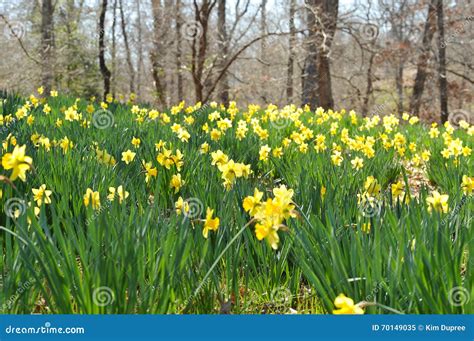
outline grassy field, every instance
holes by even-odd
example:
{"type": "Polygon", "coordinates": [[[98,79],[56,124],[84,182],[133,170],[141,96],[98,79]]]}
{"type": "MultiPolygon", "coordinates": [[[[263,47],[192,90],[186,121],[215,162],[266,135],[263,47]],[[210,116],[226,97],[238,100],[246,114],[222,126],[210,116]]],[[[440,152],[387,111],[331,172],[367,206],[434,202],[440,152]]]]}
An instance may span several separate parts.
{"type": "Polygon", "coordinates": [[[2,313],[273,313],[474,313],[472,296],[473,208],[474,165],[472,155],[474,127],[463,121],[458,125],[429,126],[408,115],[363,118],[348,110],[337,111],[294,107],[222,106],[215,103],[188,106],[183,103],[163,112],[133,103],[133,99],[114,100],[76,99],[61,95],[36,93],[28,98],[5,96],[0,110],[2,142],[0,244],[2,248],[0,300],[2,313]]]}

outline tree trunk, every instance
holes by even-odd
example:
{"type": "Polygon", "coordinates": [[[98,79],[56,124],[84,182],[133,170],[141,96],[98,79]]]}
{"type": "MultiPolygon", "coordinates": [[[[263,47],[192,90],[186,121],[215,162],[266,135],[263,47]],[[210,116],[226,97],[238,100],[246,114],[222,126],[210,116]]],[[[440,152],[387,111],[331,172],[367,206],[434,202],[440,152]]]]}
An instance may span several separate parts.
{"type": "Polygon", "coordinates": [[[160,34],[161,30],[161,7],[160,0],[152,0],[153,27],[153,48],[150,54],[150,56],[152,67],[152,76],[154,81],[156,93],[159,105],[166,106],[165,95],[165,90],[163,86],[161,79],[163,74],[163,68],[161,64],[161,53],[162,47],[160,34]]]}
{"type": "Polygon", "coordinates": [[[54,79],[53,62],[54,36],[53,32],[54,30],[53,17],[53,13],[54,9],[52,4],[52,0],[42,0],[41,19],[41,51],[42,63],[41,68],[42,80],[42,84],[47,94],[51,91],[52,85],[54,79]]]}
{"type": "Polygon", "coordinates": [[[105,61],[105,44],[104,39],[105,31],[104,26],[105,28],[105,19],[107,8],[107,0],[102,0],[102,4],[101,9],[99,20],[99,65],[101,73],[103,78],[104,86],[104,91],[103,95],[104,101],[110,90],[110,82],[111,72],[107,67],[105,61]]]}
{"type": "Polygon", "coordinates": [[[181,60],[182,56],[182,40],[181,29],[182,25],[181,10],[181,0],[176,0],[176,21],[175,25],[176,29],[176,60],[177,82],[177,90],[178,102],[183,100],[183,87],[182,64],[181,60]]]}
{"type": "Polygon", "coordinates": [[[112,56],[111,67],[112,71],[111,72],[111,82],[112,94],[114,98],[116,94],[116,81],[117,76],[116,65],[116,26],[117,18],[116,14],[117,8],[117,0],[114,0],[113,9],[113,14],[112,33],[112,37],[111,58],[112,56]]]}
{"type": "Polygon", "coordinates": [[[143,61],[143,55],[142,32],[142,20],[141,11],[140,0],[137,0],[137,18],[136,23],[138,30],[138,50],[137,71],[136,80],[137,98],[141,98],[141,77],[143,61]]]}
{"type": "Polygon", "coordinates": [[[314,108],[318,105],[325,109],[334,108],[331,79],[329,54],[336,28],[338,13],[338,0],[306,0],[307,7],[307,26],[309,31],[308,36],[308,53],[305,60],[305,76],[303,84],[303,104],[309,104],[314,108]]]}
{"type": "Polygon", "coordinates": [[[314,0],[311,4],[308,0],[306,11],[306,26],[308,29],[308,35],[305,42],[307,50],[307,53],[304,62],[302,81],[302,104],[309,104],[312,108],[316,108],[319,99],[317,90],[318,84],[317,70],[316,63],[317,56],[316,27],[316,19],[314,11],[314,0]]]}
{"type": "Polygon", "coordinates": [[[439,64],[438,70],[439,76],[440,107],[441,111],[441,123],[445,123],[448,119],[448,98],[447,89],[446,66],[446,47],[444,31],[444,17],[443,0],[437,0],[437,15],[438,37],[438,42],[439,64]]]}
{"type": "Polygon", "coordinates": [[[395,77],[397,93],[398,97],[398,104],[397,102],[398,113],[401,114],[404,110],[404,86],[403,81],[404,69],[404,65],[403,56],[399,56],[398,60],[398,64],[396,69],[396,73],[395,77]]]}
{"type": "Polygon", "coordinates": [[[427,74],[428,61],[431,47],[431,41],[433,38],[436,27],[435,21],[436,7],[436,0],[431,0],[431,2],[428,6],[428,14],[426,18],[425,27],[423,34],[423,38],[420,56],[418,58],[416,75],[412,95],[410,99],[410,111],[412,115],[418,116],[420,112],[421,100],[425,86],[427,74]]]}
{"type": "Polygon", "coordinates": [[[131,93],[135,92],[135,84],[134,86],[135,78],[135,74],[133,64],[132,62],[130,49],[129,45],[128,36],[126,30],[126,25],[124,12],[123,7],[123,2],[124,1],[120,0],[120,7],[121,23],[122,35],[123,35],[126,54],[126,58],[129,70],[130,78],[130,91],[131,93]]]}
{"type": "Polygon", "coordinates": [[[366,91],[363,102],[362,107],[362,116],[365,117],[367,116],[368,112],[370,96],[372,94],[373,90],[372,71],[374,59],[376,54],[372,52],[369,59],[369,63],[367,71],[367,84],[366,91]]]}
{"type": "MultiPolygon", "coordinates": [[[[261,69],[261,78],[262,86],[260,91],[262,100],[266,103],[268,100],[268,95],[266,90],[266,86],[269,80],[269,75],[267,63],[265,61],[266,57],[266,53],[267,47],[265,37],[260,42],[260,55],[259,57],[262,64],[261,69]]],[[[260,30],[260,35],[263,36],[267,33],[267,25],[266,10],[267,0],[261,0],[261,7],[260,30]]]]}
{"type": "Polygon", "coordinates": [[[316,23],[320,33],[324,33],[326,35],[325,42],[322,38],[322,34],[317,35],[318,47],[317,57],[319,105],[325,109],[334,108],[334,101],[332,91],[332,84],[330,70],[330,64],[329,55],[333,39],[336,29],[338,14],[338,0],[316,0],[315,4],[320,14],[320,19],[316,23]]]}
{"type": "Polygon", "coordinates": [[[427,76],[427,67],[430,54],[431,44],[432,38],[433,38],[436,26],[435,19],[436,21],[436,4],[437,0],[432,0],[428,6],[428,12],[425,24],[422,42],[422,49],[417,61],[417,72],[414,83],[412,95],[410,99],[410,111],[412,115],[418,116],[419,114],[421,103],[421,99],[424,91],[424,87],[427,76]]]}
{"type": "MultiPolygon", "coordinates": [[[[228,40],[226,28],[226,0],[218,0],[218,22],[217,26],[218,36],[218,48],[220,57],[219,64],[219,71],[222,71],[226,64],[227,57],[228,53],[228,40]]],[[[225,72],[220,81],[219,95],[219,99],[221,103],[227,105],[229,101],[229,85],[227,75],[225,72]]]]}
{"type": "Polygon", "coordinates": [[[287,84],[286,95],[288,103],[292,103],[293,99],[293,83],[294,67],[295,53],[294,51],[296,35],[295,22],[295,0],[290,0],[289,17],[289,30],[290,34],[289,41],[289,52],[287,70],[287,84]]]}
{"type": "Polygon", "coordinates": [[[194,0],[193,3],[195,10],[195,22],[200,25],[198,34],[194,34],[194,36],[188,38],[192,39],[191,66],[191,70],[195,92],[195,102],[202,102],[204,98],[204,89],[203,78],[204,68],[207,56],[208,40],[208,26],[212,10],[216,3],[216,1],[202,0],[202,4],[200,8],[196,0],[194,0]]]}

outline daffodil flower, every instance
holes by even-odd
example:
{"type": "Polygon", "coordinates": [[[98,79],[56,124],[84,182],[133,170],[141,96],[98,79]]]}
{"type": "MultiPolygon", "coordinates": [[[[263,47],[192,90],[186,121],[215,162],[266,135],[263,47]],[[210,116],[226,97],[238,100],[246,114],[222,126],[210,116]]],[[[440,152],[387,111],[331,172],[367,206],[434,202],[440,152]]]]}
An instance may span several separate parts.
{"type": "Polygon", "coordinates": [[[19,178],[24,182],[26,179],[26,172],[31,169],[33,161],[31,157],[25,155],[26,145],[20,147],[16,145],[12,153],[7,153],[3,155],[2,160],[2,165],[5,170],[13,169],[12,173],[9,179],[13,181],[19,178]]]}
{"type": "Polygon", "coordinates": [[[34,195],[34,199],[39,207],[43,204],[41,203],[47,204],[51,204],[51,200],[50,195],[51,197],[52,192],[51,190],[47,190],[45,184],[43,184],[37,189],[33,188],[32,191],[34,195]]]}
{"type": "Polygon", "coordinates": [[[441,194],[437,191],[433,191],[430,196],[426,198],[426,202],[428,203],[428,211],[432,211],[433,209],[438,212],[447,213],[448,211],[448,203],[449,195],[443,194],[444,195],[441,194]]]}
{"type": "Polygon", "coordinates": [[[351,299],[352,298],[347,297],[343,294],[341,294],[335,298],[334,303],[334,304],[337,309],[333,310],[333,314],[364,314],[364,310],[358,305],[353,303],[355,302],[351,299]]]}

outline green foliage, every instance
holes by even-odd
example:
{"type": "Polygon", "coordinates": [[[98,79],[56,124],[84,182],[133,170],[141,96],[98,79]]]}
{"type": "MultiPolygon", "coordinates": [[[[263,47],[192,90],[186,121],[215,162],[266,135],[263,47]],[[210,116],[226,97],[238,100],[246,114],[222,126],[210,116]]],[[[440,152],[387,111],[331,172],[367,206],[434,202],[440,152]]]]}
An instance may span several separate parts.
{"type": "MultiPolygon", "coordinates": [[[[376,302],[405,313],[474,313],[472,301],[462,305],[452,304],[453,288],[464,287],[472,298],[472,197],[464,197],[460,187],[462,175],[474,175],[472,158],[464,158],[458,166],[440,156],[443,142],[430,140],[422,125],[400,127],[408,140],[430,149],[432,156],[427,165],[427,174],[440,191],[450,195],[448,215],[428,211],[426,201],[430,191],[423,185],[419,193],[410,193],[411,201],[406,205],[392,199],[389,185],[401,179],[406,184],[410,175],[395,152],[378,147],[374,158],[365,159],[362,170],[354,171],[349,161],[353,156],[345,151],[342,167],[335,167],[330,161],[330,149],[317,154],[310,144],[308,154],[301,153],[293,146],[286,149],[281,159],[271,158],[266,164],[258,159],[259,147],[264,144],[275,147],[296,128],[292,124],[282,129],[272,128],[270,122],[262,123],[270,132],[269,140],[262,142],[252,133],[240,142],[235,138],[236,122],[219,141],[211,141],[200,129],[213,109],[206,108],[195,113],[195,124],[186,127],[191,135],[189,142],[180,141],[168,126],[157,121],[137,122],[129,105],[114,103],[108,106],[115,124],[107,129],[84,128],[77,122],[64,122],[61,128],[55,128],[56,119],[65,117],[60,109],[74,105],[74,99],[60,96],[47,99],[53,111],[45,116],[41,105],[30,110],[36,121],[30,126],[23,119],[2,130],[1,139],[12,133],[20,144],[27,144],[27,154],[33,158],[35,168],[24,183],[16,180],[14,188],[2,183],[3,196],[0,200],[2,207],[10,197],[22,198],[26,211],[16,219],[0,214],[1,280],[0,300],[3,313],[215,313],[231,299],[233,313],[288,313],[291,306],[300,313],[331,313],[335,296],[342,293],[358,301],[376,302]],[[256,188],[268,192],[282,182],[295,191],[293,199],[298,207],[299,217],[288,221],[288,232],[279,232],[281,241],[277,251],[257,239],[249,217],[242,207],[242,200],[256,188]],[[199,147],[206,140],[213,151],[220,149],[236,161],[250,164],[254,173],[247,179],[238,179],[231,191],[225,191],[218,169],[211,165],[211,155],[199,153],[199,147]],[[170,189],[169,182],[177,168],[168,170],[157,164],[154,142],[167,141],[184,154],[184,166],[180,173],[186,183],[177,195],[170,189]],[[380,211],[372,216],[364,216],[357,199],[369,174],[378,179],[383,191],[380,211]],[[200,199],[203,210],[198,218],[192,220],[176,214],[174,204],[178,197],[200,199]],[[74,143],[74,148],[65,154],[55,145],[48,151],[31,143],[31,134],[41,134],[57,141],[66,136],[74,143]],[[42,205],[39,216],[35,217],[32,189],[42,184],[53,191],[52,205],[42,205]],[[201,235],[206,206],[212,208],[220,219],[220,228],[206,239],[201,235]],[[101,193],[102,207],[96,211],[83,205],[82,199],[87,187],[101,193]],[[121,186],[131,193],[123,204],[105,199],[109,187],[121,186]],[[95,148],[105,149],[118,161],[114,167],[97,162],[95,148]],[[141,160],[150,161],[158,168],[158,175],[147,184],[141,160]],[[121,153],[128,149],[136,151],[135,161],[127,165],[121,161],[121,153]],[[130,142],[133,136],[141,138],[141,147],[135,150],[130,142]],[[370,231],[362,231],[370,222],[370,231]]],[[[23,100],[10,95],[0,111],[3,116],[14,113],[23,100]]],[[[362,133],[345,117],[341,123],[354,136],[362,133]]],[[[80,99],[78,109],[89,122],[94,117],[86,111],[87,102],[80,99]]],[[[472,146],[472,138],[458,129],[454,134],[472,146]]],[[[379,305],[366,308],[367,313],[387,313],[379,305]]],[[[326,124],[314,127],[315,133],[326,134],[329,128],[326,124]]],[[[378,126],[364,132],[377,138],[382,129],[378,126]]],[[[339,136],[328,136],[327,145],[338,142],[339,136]]],[[[307,121],[314,113],[304,113],[302,119],[307,121]]]]}

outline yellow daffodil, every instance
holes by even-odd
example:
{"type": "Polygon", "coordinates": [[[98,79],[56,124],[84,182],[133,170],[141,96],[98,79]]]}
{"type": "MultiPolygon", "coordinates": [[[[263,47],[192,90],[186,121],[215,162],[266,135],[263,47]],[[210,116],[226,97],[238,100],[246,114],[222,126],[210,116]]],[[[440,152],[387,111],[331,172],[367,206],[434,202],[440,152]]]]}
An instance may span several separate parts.
{"type": "Polygon", "coordinates": [[[250,169],[250,165],[245,165],[241,163],[237,163],[231,160],[225,163],[219,163],[218,168],[222,173],[222,178],[224,181],[224,185],[226,189],[230,189],[235,181],[235,179],[245,176],[246,178],[250,174],[251,170],[250,169]]]}
{"type": "Polygon", "coordinates": [[[150,162],[146,162],[143,160],[142,159],[142,164],[145,169],[145,182],[148,183],[152,177],[157,177],[157,169],[156,167],[152,167],[152,163],[150,162]]]}
{"type": "Polygon", "coordinates": [[[125,190],[121,184],[117,189],[114,187],[109,187],[109,194],[106,198],[110,201],[114,201],[116,195],[119,199],[119,203],[121,203],[129,196],[129,192],[125,191],[125,190]]]}
{"type": "Polygon", "coordinates": [[[141,140],[139,138],[133,137],[131,142],[132,144],[135,148],[139,148],[140,146],[141,140]]]}
{"type": "Polygon", "coordinates": [[[208,239],[208,233],[210,230],[213,231],[217,231],[219,227],[219,224],[220,220],[217,216],[216,218],[212,218],[214,211],[213,209],[207,208],[206,214],[206,218],[204,222],[204,226],[202,231],[204,238],[208,239]]]}
{"type": "Polygon", "coordinates": [[[155,149],[156,151],[160,151],[161,149],[166,147],[166,142],[165,142],[161,140],[157,143],[155,143],[155,149]]]}
{"type": "Polygon", "coordinates": [[[37,205],[41,207],[42,203],[46,204],[50,204],[51,200],[50,195],[51,197],[52,192],[51,190],[47,190],[45,184],[43,184],[37,189],[33,188],[32,191],[34,195],[34,201],[36,201],[37,205]]]}
{"type": "Polygon", "coordinates": [[[462,180],[462,184],[461,186],[464,194],[467,195],[472,195],[474,191],[474,177],[470,177],[466,175],[463,175],[462,180]]]}
{"type": "Polygon", "coordinates": [[[23,181],[26,181],[26,172],[31,169],[33,161],[31,157],[25,155],[26,145],[20,146],[16,145],[12,153],[7,153],[3,155],[2,160],[2,165],[5,170],[13,169],[10,179],[13,181],[18,178],[23,181]]]}
{"type": "Polygon", "coordinates": [[[292,189],[288,189],[283,184],[279,187],[273,189],[274,198],[269,198],[265,201],[261,201],[263,193],[255,189],[253,196],[246,197],[243,201],[243,206],[245,211],[249,212],[250,216],[256,220],[255,229],[256,236],[259,241],[265,239],[273,249],[278,249],[279,240],[278,231],[287,229],[283,222],[290,217],[296,217],[296,214],[294,210],[295,206],[292,201],[294,193],[292,189]]]}
{"type": "Polygon", "coordinates": [[[185,181],[181,179],[181,175],[179,173],[174,175],[173,175],[171,180],[170,183],[170,187],[173,188],[174,188],[174,193],[177,193],[180,189],[185,183],[185,181]]]}
{"type": "Polygon", "coordinates": [[[175,203],[176,214],[179,215],[183,213],[183,214],[187,214],[188,213],[190,209],[189,204],[187,201],[184,201],[181,195],[175,203]]]}
{"type": "Polygon", "coordinates": [[[380,193],[381,189],[381,186],[376,179],[372,176],[368,176],[365,182],[364,187],[366,192],[371,196],[377,197],[380,193]]]}
{"type": "Polygon", "coordinates": [[[399,181],[396,183],[391,185],[392,198],[393,197],[399,197],[399,196],[404,194],[404,184],[400,181],[399,181]]]}
{"type": "Polygon", "coordinates": [[[92,208],[96,210],[100,208],[100,197],[99,192],[95,191],[95,193],[92,189],[88,188],[87,187],[86,193],[83,198],[84,205],[87,207],[90,203],[92,206],[92,208]]]}
{"type": "Polygon", "coordinates": [[[126,152],[122,152],[122,161],[123,161],[127,164],[128,164],[134,160],[136,153],[131,151],[132,150],[127,150],[126,152]]]}
{"type": "Polygon", "coordinates": [[[441,194],[437,191],[433,191],[430,196],[426,198],[426,202],[429,204],[428,209],[430,212],[434,209],[435,211],[440,212],[447,213],[448,211],[448,202],[449,196],[445,194],[441,194]]]}
{"type": "Polygon", "coordinates": [[[254,190],[254,194],[255,195],[246,197],[243,202],[243,207],[246,212],[249,212],[250,216],[254,216],[256,213],[256,211],[261,202],[261,200],[263,196],[263,192],[260,192],[256,187],[254,190]]]}
{"type": "Polygon", "coordinates": [[[184,156],[178,148],[175,153],[172,157],[172,159],[178,171],[180,171],[182,167],[184,164],[184,159],[183,161],[184,156]]]}
{"type": "Polygon", "coordinates": [[[261,147],[259,153],[259,160],[263,161],[267,161],[268,159],[269,154],[271,150],[271,148],[267,145],[265,145],[261,147]]]}
{"type": "Polygon", "coordinates": [[[362,232],[367,233],[367,234],[370,233],[371,225],[371,223],[369,222],[365,223],[363,223],[361,228],[362,232]]]}
{"type": "Polygon", "coordinates": [[[211,135],[211,140],[216,141],[218,141],[222,135],[222,132],[214,128],[214,129],[211,130],[210,137],[211,135]]]}
{"type": "Polygon", "coordinates": [[[205,143],[201,144],[200,149],[200,154],[207,154],[209,151],[210,147],[208,143],[207,142],[203,142],[205,143]]]}
{"type": "Polygon", "coordinates": [[[351,159],[352,168],[358,170],[362,168],[363,166],[363,159],[358,157],[355,157],[352,161],[351,159]]]}
{"type": "Polygon", "coordinates": [[[62,149],[63,153],[65,154],[74,146],[73,142],[69,140],[67,136],[65,136],[65,137],[59,140],[59,145],[62,149]]]}
{"type": "Polygon", "coordinates": [[[219,166],[228,162],[229,159],[227,155],[222,152],[221,150],[217,150],[216,152],[212,152],[211,154],[212,160],[211,164],[219,166]]]}
{"type": "Polygon", "coordinates": [[[271,220],[263,220],[263,223],[257,223],[255,226],[255,231],[257,239],[260,240],[266,239],[269,244],[274,250],[278,250],[278,245],[280,240],[277,232],[278,232],[279,225],[276,226],[272,224],[271,220]]]}
{"type": "Polygon", "coordinates": [[[323,201],[326,194],[327,190],[325,186],[322,186],[320,191],[320,195],[322,199],[323,201]]]}
{"type": "Polygon", "coordinates": [[[352,298],[347,297],[343,294],[341,294],[335,298],[334,303],[334,304],[337,309],[333,310],[333,314],[364,314],[364,310],[358,305],[353,303],[355,302],[351,299],[352,298]]]}
{"type": "Polygon", "coordinates": [[[341,156],[341,152],[337,150],[335,150],[331,156],[331,160],[334,165],[339,166],[340,166],[343,160],[343,157],[341,156]]]}
{"type": "Polygon", "coordinates": [[[282,147],[278,147],[274,149],[273,149],[272,153],[273,157],[277,158],[281,158],[283,155],[283,149],[282,147]]]}
{"type": "Polygon", "coordinates": [[[157,160],[161,166],[165,167],[166,169],[170,169],[174,162],[172,155],[172,150],[167,150],[169,149],[164,148],[162,152],[158,154],[157,159],[157,160]]]}

